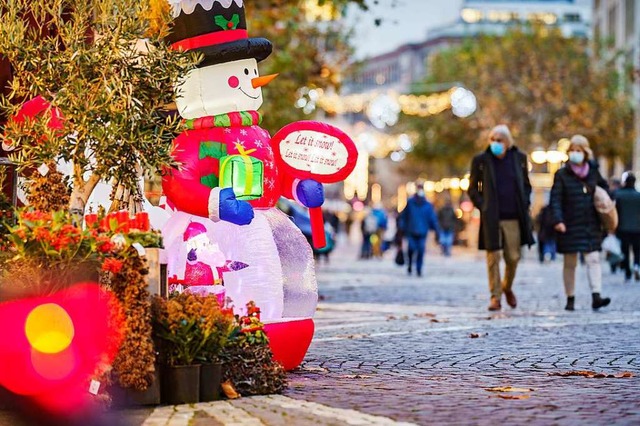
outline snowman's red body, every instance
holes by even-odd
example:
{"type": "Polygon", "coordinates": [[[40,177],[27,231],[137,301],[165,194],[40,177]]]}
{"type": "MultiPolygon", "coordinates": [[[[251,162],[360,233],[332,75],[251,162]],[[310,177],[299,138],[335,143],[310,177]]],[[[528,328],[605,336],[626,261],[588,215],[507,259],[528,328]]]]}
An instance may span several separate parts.
{"type": "Polygon", "coordinates": [[[246,112],[236,112],[186,121],[187,130],[177,137],[174,142],[173,156],[181,165],[180,170],[174,170],[163,177],[163,187],[167,196],[178,210],[204,217],[209,217],[208,203],[211,189],[218,186],[220,158],[226,155],[240,154],[237,147],[241,146],[246,150],[255,150],[250,154],[263,162],[264,172],[263,196],[250,202],[254,208],[263,209],[274,207],[280,196],[292,198],[292,187],[294,179],[279,172],[275,160],[270,144],[270,134],[259,126],[260,116],[255,110],[246,112]]]}

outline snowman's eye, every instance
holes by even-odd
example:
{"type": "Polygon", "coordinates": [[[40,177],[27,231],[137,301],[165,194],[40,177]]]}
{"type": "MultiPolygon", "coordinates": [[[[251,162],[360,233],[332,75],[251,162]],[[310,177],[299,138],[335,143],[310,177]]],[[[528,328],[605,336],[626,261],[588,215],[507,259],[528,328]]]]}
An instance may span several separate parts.
{"type": "Polygon", "coordinates": [[[257,69],[254,69],[254,73],[257,77],[258,74],[257,69]]]}
{"type": "Polygon", "coordinates": [[[249,75],[249,71],[246,67],[244,70],[245,75],[249,75]]]}

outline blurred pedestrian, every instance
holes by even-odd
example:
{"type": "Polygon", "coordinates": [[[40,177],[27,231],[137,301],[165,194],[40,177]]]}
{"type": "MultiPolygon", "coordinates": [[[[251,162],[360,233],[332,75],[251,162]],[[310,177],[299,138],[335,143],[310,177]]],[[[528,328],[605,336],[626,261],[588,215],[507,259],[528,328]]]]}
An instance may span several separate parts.
{"type": "Polygon", "coordinates": [[[365,215],[361,223],[362,241],[360,257],[362,259],[370,259],[373,255],[373,244],[372,246],[373,236],[378,232],[378,218],[373,214],[372,209],[368,208],[364,210],[365,215]]]}
{"type": "Polygon", "coordinates": [[[387,226],[383,234],[382,239],[382,249],[383,253],[390,249],[390,248],[396,244],[397,230],[397,214],[392,212],[388,216],[387,222],[387,226]]]}
{"type": "Polygon", "coordinates": [[[528,175],[528,165],[527,156],[515,146],[512,136],[507,126],[503,124],[493,128],[489,135],[489,145],[486,150],[473,158],[471,167],[469,195],[473,203],[480,211],[479,250],[487,250],[487,262],[489,286],[491,295],[489,311],[501,310],[501,297],[503,293],[509,306],[513,308],[517,307],[517,300],[512,288],[521,254],[521,245],[533,245],[532,225],[529,212],[531,188],[528,175]],[[500,262],[503,251],[506,264],[504,278],[501,281],[500,262]]]}
{"type": "Polygon", "coordinates": [[[440,230],[438,241],[441,247],[442,253],[445,257],[451,256],[451,250],[454,242],[455,228],[457,220],[458,219],[450,199],[447,199],[443,207],[438,212],[438,222],[440,230]]]}
{"type": "Polygon", "coordinates": [[[587,269],[587,277],[592,293],[592,308],[595,310],[610,304],[610,298],[601,298],[602,276],[600,258],[601,244],[603,236],[602,224],[594,205],[594,193],[597,185],[608,191],[608,184],[601,175],[586,137],[579,135],[573,135],[568,152],[569,161],[565,166],[556,172],[550,198],[555,230],[558,232],[557,239],[558,252],[564,254],[563,278],[567,302],[565,309],[571,311],[575,310],[575,273],[579,253],[583,253],[587,269]]]}
{"type": "Polygon", "coordinates": [[[352,227],[354,219],[354,212],[352,209],[347,213],[345,221],[345,232],[347,237],[347,241],[350,238],[351,232],[352,227]]]}
{"type": "Polygon", "coordinates": [[[332,232],[337,235],[340,231],[340,220],[338,216],[335,211],[331,210],[323,210],[323,218],[325,223],[330,225],[332,229],[332,232]]]}
{"type": "Polygon", "coordinates": [[[373,207],[371,211],[371,215],[376,218],[377,222],[377,227],[375,231],[371,237],[372,241],[372,248],[373,256],[380,258],[383,252],[383,240],[384,234],[388,226],[388,216],[386,212],[382,203],[376,203],[373,207]]]}
{"type": "Polygon", "coordinates": [[[410,276],[412,273],[415,259],[415,268],[418,277],[422,276],[423,261],[426,247],[426,241],[429,230],[439,232],[437,217],[434,209],[432,205],[426,198],[422,181],[416,184],[416,192],[407,202],[406,206],[398,217],[398,228],[406,238],[408,243],[407,270],[410,276]]]}
{"type": "Polygon", "coordinates": [[[549,255],[551,261],[554,261],[556,257],[556,232],[554,226],[552,210],[549,205],[545,205],[536,217],[536,222],[538,231],[537,235],[539,258],[540,263],[544,263],[546,255],[549,255]]]}
{"type": "Polygon", "coordinates": [[[615,192],[616,206],[618,213],[619,221],[616,233],[621,243],[622,255],[623,253],[622,267],[625,273],[625,281],[631,280],[632,273],[630,262],[630,249],[633,249],[633,273],[635,281],[640,281],[640,193],[635,189],[636,179],[635,175],[629,171],[622,175],[622,188],[615,192]]]}

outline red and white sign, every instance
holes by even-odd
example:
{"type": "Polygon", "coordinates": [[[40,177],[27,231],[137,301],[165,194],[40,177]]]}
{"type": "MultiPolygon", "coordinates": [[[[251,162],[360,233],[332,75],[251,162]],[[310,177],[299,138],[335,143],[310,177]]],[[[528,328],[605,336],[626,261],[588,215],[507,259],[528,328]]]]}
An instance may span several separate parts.
{"type": "MultiPolygon", "coordinates": [[[[285,126],[272,137],[272,145],[279,168],[297,179],[312,179],[324,184],[336,183],[347,178],[355,168],[358,156],[357,148],[351,138],[336,127],[323,123],[311,121],[299,121],[285,126]]],[[[313,243],[316,248],[321,248],[326,246],[321,207],[309,209],[312,229],[313,243]]]]}

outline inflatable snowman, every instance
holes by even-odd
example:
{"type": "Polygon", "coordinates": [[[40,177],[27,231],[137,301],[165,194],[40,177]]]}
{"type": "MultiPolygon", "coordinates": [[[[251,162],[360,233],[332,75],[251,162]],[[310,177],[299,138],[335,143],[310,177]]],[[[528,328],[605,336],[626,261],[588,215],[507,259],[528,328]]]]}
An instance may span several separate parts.
{"type": "Polygon", "coordinates": [[[176,103],[186,130],[174,140],[173,155],[181,167],[165,171],[163,189],[169,205],[175,212],[163,230],[165,245],[169,253],[168,275],[184,276],[184,231],[194,222],[202,224],[210,240],[216,243],[227,258],[250,265],[244,269],[225,274],[225,290],[237,309],[252,300],[260,307],[275,357],[289,369],[294,368],[301,362],[313,336],[313,316],[318,301],[312,250],[304,236],[288,217],[275,207],[280,195],[292,199],[309,208],[318,208],[324,201],[322,184],[312,179],[299,179],[278,167],[268,132],[260,127],[261,116],[257,111],[263,101],[261,88],[276,76],[259,76],[257,64],[271,53],[271,43],[263,38],[248,38],[243,0],[170,0],[174,16],[173,30],[168,39],[173,48],[203,53],[204,58],[197,68],[189,72],[176,87],[176,103]]]}

